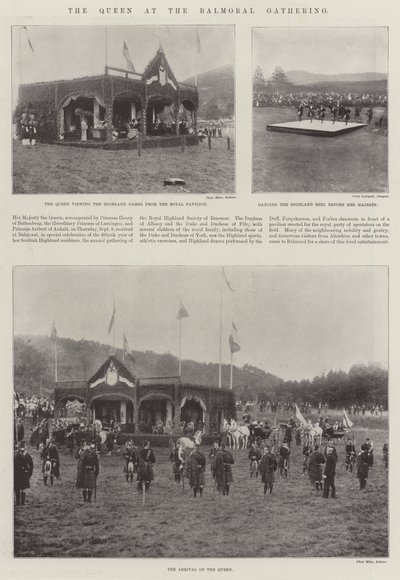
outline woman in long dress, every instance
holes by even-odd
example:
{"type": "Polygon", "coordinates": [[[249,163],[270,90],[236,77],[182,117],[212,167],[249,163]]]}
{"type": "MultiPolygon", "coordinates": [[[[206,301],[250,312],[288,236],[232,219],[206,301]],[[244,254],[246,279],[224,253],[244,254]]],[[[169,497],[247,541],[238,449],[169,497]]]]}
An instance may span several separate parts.
{"type": "Polygon", "coordinates": [[[87,141],[87,135],[88,125],[85,119],[82,119],[81,124],[81,141],[87,141]]]}

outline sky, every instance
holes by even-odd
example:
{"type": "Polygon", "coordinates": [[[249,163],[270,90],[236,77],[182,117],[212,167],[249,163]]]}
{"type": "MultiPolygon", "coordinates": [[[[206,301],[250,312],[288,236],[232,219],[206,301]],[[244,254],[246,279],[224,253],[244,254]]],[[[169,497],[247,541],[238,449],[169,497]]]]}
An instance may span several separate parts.
{"type": "Polygon", "coordinates": [[[132,350],[148,350],[179,355],[179,323],[176,317],[181,299],[189,314],[182,322],[182,358],[205,362],[219,362],[220,299],[222,287],[222,362],[230,362],[229,336],[234,321],[241,350],[234,355],[234,364],[240,367],[247,363],[288,380],[310,378],[332,369],[348,371],[353,364],[374,363],[387,367],[388,339],[387,269],[383,267],[252,267],[226,266],[225,272],[233,291],[228,288],[222,276],[220,267],[97,267],[37,267],[15,267],[14,274],[14,334],[49,335],[53,319],[59,336],[78,340],[82,338],[112,345],[113,333],[107,334],[115,299],[116,308],[115,329],[115,347],[121,349],[124,332],[132,350]]]}
{"type": "Polygon", "coordinates": [[[371,27],[345,28],[253,28],[253,62],[254,70],[258,65],[263,68],[265,77],[269,78],[278,64],[284,71],[301,70],[316,74],[338,74],[372,72],[387,73],[388,67],[388,33],[386,27],[371,27]]]}
{"type": "Polygon", "coordinates": [[[234,28],[230,26],[162,26],[158,27],[140,26],[75,26],[29,26],[25,29],[16,25],[13,29],[13,84],[17,84],[62,79],[70,79],[88,75],[103,74],[106,61],[106,44],[108,55],[108,65],[120,68],[126,68],[122,55],[123,44],[125,40],[136,72],[143,73],[145,68],[158,49],[161,42],[170,65],[178,81],[182,81],[196,74],[234,63],[234,28]],[[200,42],[200,47],[197,41],[197,31],[200,42]]]}

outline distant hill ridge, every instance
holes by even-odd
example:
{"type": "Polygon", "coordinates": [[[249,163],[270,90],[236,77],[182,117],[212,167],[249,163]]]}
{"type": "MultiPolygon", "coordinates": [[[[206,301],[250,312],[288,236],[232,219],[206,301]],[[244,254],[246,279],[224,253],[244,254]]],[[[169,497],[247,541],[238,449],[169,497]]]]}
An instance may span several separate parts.
{"type": "Polygon", "coordinates": [[[285,72],[287,77],[290,82],[296,85],[303,85],[329,82],[327,83],[336,82],[357,82],[376,81],[387,80],[387,75],[383,73],[372,72],[356,73],[330,74],[317,74],[302,70],[294,70],[285,72]]]}
{"type": "MultiPolygon", "coordinates": [[[[44,392],[52,393],[54,383],[54,345],[49,336],[17,335],[14,340],[14,377],[16,390],[38,392],[41,388],[44,392]]],[[[110,354],[112,346],[85,340],[75,340],[59,337],[57,341],[58,355],[58,380],[88,380],[98,369],[110,354]]],[[[169,377],[178,375],[178,359],[169,353],[161,354],[150,351],[132,351],[129,355],[125,355],[125,364],[135,377],[169,377]]],[[[234,388],[237,393],[247,388],[258,391],[273,390],[283,383],[282,379],[255,367],[239,368],[235,367],[234,376],[234,388]]],[[[191,360],[182,360],[182,382],[218,387],[218,363],[202,363],[191,360]]],[[[229,388],[230,365],[224,364],[222,370],[222,387],[229,388]]],[[[122,362],[122,349],[116,349],[117,356],[122,362]]]]}
{"type": "MultiPolygon", "coordinates": [[[[197,86],[199,94],[199,109],[198,114],[199,118],[210,119],[216,119],[226,117],[232,117],[234,114],[234,68],[230,65],[226,65],[197,75],[197,86]]],[[[194,76],[185,80],[184,83],[191,84],[195,84],[196,80],[194,76]]]]}
{"type": "MultiPolygon", "coordinates": [[[[233,391],[236,397],[244,401],[257,399],[311,401],[315,404],[321,401],[326,401],[332,406],[340,407],[351,402],[377,402],[387,405],[388,391],[388,371],[376,364],[354,364],[347,373],[342,371],[330,371],[312,379],[293,381],[287,381],[256,367],[246,364],[242,368],[235,367],[233,391]]],[[[19,392],[53,394],[54,386],[54,344],[49,336],[17,335],[14,339],[14,389],[19,392]]],[[[88,380],[106,360],[111,350],[111,346],[92,341],[58,338],[58,380],[88,380]]],[[[178,374],[178,359],[169,353],[161,354],[150,351],[132,351],[125,359],[125,364],[135,377],[172,377],[178,374]]],[[[191,360],[182,360],[182,382],[215,387],[218,386],[218,363],[202,363],[191,360]]],[[[222,388],[229,388],[230,365],[224,364],[222,368],[222,388]]],[[[117,356],[122,362],[122,350],[117,348],[117,356]]]]}

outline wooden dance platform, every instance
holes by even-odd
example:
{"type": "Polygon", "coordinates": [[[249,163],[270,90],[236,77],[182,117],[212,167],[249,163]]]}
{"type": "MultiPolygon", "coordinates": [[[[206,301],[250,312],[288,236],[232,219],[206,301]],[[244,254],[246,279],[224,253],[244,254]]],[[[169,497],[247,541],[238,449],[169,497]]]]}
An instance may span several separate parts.
{"type": "Polygon", "coordinates": [[[333,137],[355,131],[366,126],[366,124],[360,123],[347,123],[347,126],[344,122],[338,121],[334,123],[330,120],[322,122],[317,120],[311,121],[307,119],[303,121],[296,121],[272,124],[268,124],[266,128],[269,131],[292,133],[324,137],[333,137]]]}

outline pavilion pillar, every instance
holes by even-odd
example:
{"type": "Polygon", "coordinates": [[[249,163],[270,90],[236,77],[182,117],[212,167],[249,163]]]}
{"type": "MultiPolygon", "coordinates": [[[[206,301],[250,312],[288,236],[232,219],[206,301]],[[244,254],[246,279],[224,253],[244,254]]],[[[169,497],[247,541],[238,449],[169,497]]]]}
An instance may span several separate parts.
{"type": "Polygon", "coordinates": [[[135,432],[138,433],[139,431],[139,404],[138,387],[137,385],[134,391],[133,402],[133,420],[135,432]]]}
{"type": "Polygon", "coordinates": [[[179,115],[180,103],[178,102],[179,103],[175,103],[174,111],[175,113],[175,131],[177,136],[179,136],[180,133],[179,128],[179,115]]]}
{"type": "Polygon", "coordinates": [[[127,417],[126,413],[127,409],[127,404],[125,400],[121,400],[120,403],[120,422],[121,424],[125,424],[127,421],[126,422],[127,417]]]}
{"type": "Polygon", "coordinates": [[[175,415],[173,423],[174,427],[174,431],[179,434],[179,429],[181,418],[181,409],[180,405],[181,399],[181,392],[180,385],[176,384],[175,383],[174,390],[174,397],[175,415]]]}
{"type": "Polygon", "coordinates": [[[106,141],[110,144],[113,140],[113,105],[109,103],[107,103],[106,108],[105,121],[106,119],[106,141]]]}

